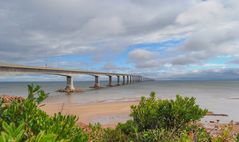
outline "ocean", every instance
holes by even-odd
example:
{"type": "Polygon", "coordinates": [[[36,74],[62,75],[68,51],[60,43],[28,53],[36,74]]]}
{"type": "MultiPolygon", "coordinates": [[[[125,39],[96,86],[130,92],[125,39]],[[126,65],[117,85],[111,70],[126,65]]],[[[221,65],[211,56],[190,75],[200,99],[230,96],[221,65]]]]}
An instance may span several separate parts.
{"type": "MultiPolygon", "coordinates": [[[[153,91],[157,93],[157,97],[167,99],[165,98],[173,99],[178,94],[183,95],[181,96],[195,97],[198,103],[201,107],[206,108],[210,111],[221,114],[227,114],[229,117],[208,117],[207,120],[213,120],[218,119],[224,122],[228,122],[232,120],[239,122],[239,81],[153,81],[134,83],[127,85],[115,87],[107,87],[95,90],[88,87],[93,86],[94,82],[89,81],[85,81],[79,82],[75,82],[75,88],[79,88],[85,91],[84,92],[76,93],[70,94],[72,95],[56,92],[56,90],[65,87],[65,82],[0,82],[0,94],[4,94],[20,96],[27,96],[27,85],[32,83],[40,85],[45,91],[49,93],[49,97],[44,101],[47,103],[53,102],[54,103],[75,103],[84,104],[98,102],[103,102],[124,101],[140,99],[141,96],[148,96],[153,91]]],[[[101,86],[107,86],[107,81],[101,81],[101,86]]],[[[117,82],[112,82],[115,84],[117,82]]]]}

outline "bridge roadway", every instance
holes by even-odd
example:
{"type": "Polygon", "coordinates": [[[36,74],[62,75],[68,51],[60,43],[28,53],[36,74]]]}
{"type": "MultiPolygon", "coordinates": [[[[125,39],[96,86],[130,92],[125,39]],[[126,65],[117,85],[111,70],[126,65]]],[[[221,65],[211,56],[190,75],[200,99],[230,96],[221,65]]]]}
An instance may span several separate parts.
{"type": "Polygon", "coordinates": [[[146,80],[148,80],[148,78],[145,78],[139,75],[129,74],[117,73],[101,72],[93,71],[73,70],[69,70],[56,68],[40,67],[26,66],[18,65],[4,64],[0,64],[0,72],[5,72],[28,73],[47,74],[52,75],[56,75],[65,76],[66,78],[66,86],[64,90],[62,90],[60,91],[67,92],[72,92],[76,91],[75,86],[74,88],[73,76],[78,74],[82,74],[94,76],[95,78],[95,82],[93,88],[100,88],[100,85],[99,76],[107,76],[109,77],[108,84],[109,87],[112,87],[112,77],[115,76],[117,77],[117,84],[115,85],[119,86],[121,85],[120,81],[120,77],[122,77],[122,85],[129,84],[135,82],[140,82],[146,80]]]}

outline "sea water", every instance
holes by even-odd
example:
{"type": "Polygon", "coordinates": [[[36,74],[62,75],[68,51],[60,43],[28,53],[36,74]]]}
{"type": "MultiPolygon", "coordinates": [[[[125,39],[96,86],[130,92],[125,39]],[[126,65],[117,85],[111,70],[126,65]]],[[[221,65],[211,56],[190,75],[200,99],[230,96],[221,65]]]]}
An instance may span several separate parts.
{"type": "MultiPolygon", "coordinates": [[[[0,82],[0,94],[14,95],[19,96],[27,96],[27,85],[32,83],[40,85],[49,95],[45,102],[62,103],[71,103],[84,104],[98,102],[103,102],[124,101],[140,99],[141,96],[146,96],[147,98],[152,91],[157,92],[157,97],[165,99],[173,99],[178,94],[183,95],[181,96],[195,97],[198,103],[201,107],[206,108],[214,113],[227,114],[229,117],[217,118],[213,117],[212,119],[219,119],[227,122],[231,120],[239,121],[239,81],[150,81],[137,83],[133,83],[128,85],[124,85],[116,87],[103,87],[108,85],[106,80],[101,82],[102,89],[94,89],[88,88],[94,85],[94,82],[89,81],[85,81],[79,82],[74,82],[76,88],[81,88],[84,92],[70,94],[60,93],[55,91],[59,89],[65,87],[65,82],[0,82]]],[[[114,81],[113,84],[117,84],[114,81]]]]}

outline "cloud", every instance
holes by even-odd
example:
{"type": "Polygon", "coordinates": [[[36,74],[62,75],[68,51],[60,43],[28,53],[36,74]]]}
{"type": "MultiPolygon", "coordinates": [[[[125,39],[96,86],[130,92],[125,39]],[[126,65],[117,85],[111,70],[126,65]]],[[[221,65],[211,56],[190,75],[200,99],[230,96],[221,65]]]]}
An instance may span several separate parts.
{"type": "Polygon", "coordinates": [[[173,75],[168,78],[175,79],[180,79],[197,80],[212,80],[210,79],[217,80],[235,80],[239,79],[239,77],[237,77],[239,74],[239,70],[237,69],[225,69],[221,68],[223,69],[211,69],[198,71],[185,73],[186,74],[177,75],[173,75]]]}
{"type": "Polygon", "coordinates": [[[222,68],[198,70],[188,70],[183,67],[179,67],[181,68],[172,68],[169,70],[153,71],[141,73],[142,75],[152,77],[153,75],[155,79],[164,80],[237,80],[239,79],[238,74],[239,76],[239,71],[238,69],[230,68],[222,68]]]}
{"type": "Polygon", "coordinates": [[[177,19],[177,22],[183,25],[189,25],[194,26],[194,30],[188,38],[186,39],[185,44],[177,49],[180,54],[182,55],[178,56],[179,60],[183,58],[188,58],[188,62],[186,61],[183,63],[186,64],[195,63],[204,61],[219,55],[239,55],[238,49],[238,45],[239,41],[238,38],[239,34],[235,30],[239,28],[238,17],[238,6],[235,7],[234,4],[239,3],[235,1],[229,1],[225,3],[222,1],[214,0],[202,2],[193,6],[184,12],[179,15],[177,19]]]}
{"type": "Polygon", "coordinates": [[[228,64],[239,64],[239,59],[237,58],[232,60],[228,62],[226,63],[228,64]]]}
{"type": "Polygon", "coordinates": [[[137,68],[145,68],[149,67],[151,68],[155,66],[157,66],[157,63],[158,65],[156,58],[157,60],[158,53],[157,53],[143,49],[137,49],[130,51],[128,55],[129,61],[130,62],[131,62],[135,63],[137,68]]]}
{"type": "MultiPolygon", "coordinates": [[[[239,56],[239,31],[239,0],[210,0],[206,1],[196,0],[187,0],[183,1],[171,0],[166,1],[150,0],[146,1],[142,0],[123,0],[119,2],[107,0],[91,0],[87,1],[81,0],[52,0],[30,1],[14,1],[2,1],[0,7],[0,58],[1,62],[20,64],[41,66],[47,64],[57,67],[103,70],[121,71],[121,70],[138,73],[150,73],[165,74],[165,72],[173,72],[178,73],[182,70],[186,70],[185,75],[193,72],[192,65],[199,65],[208,64],[209,60],[217,57],[226,55],[235,56],[239,56]],[[131,48],[131,45],[146,43],[160,43],[174,40],[182,40],[182,43],[172,43],[174,46],[158,45],[163,48],[160,50],[154,50],[155,46],[143,49],[140,47],[131,48]],[[75,59],[75,61],[63,60],[59,62],[48,60],[54,57],[74,56],[82,57],[87,56],[91,57],[84,60],[75,59]],[[123,58],[125,62],[121,63],[113,62],[123,58]]],[[[212,69],[217,66],[211,66],[212,69]]]]}
{"type": "Polygon", "coordinates": [[[126,71],[130,69],[127,67],[121,67],[117,66],[112,63],[106,63],[103,67],[102,69],[103,71],[112,72],[118,71],[119,73],[119,69],[121,72],[126,71]]]}
{"type": "MultiPolygon", "coordinates": [[[[185,38],[185,42],[181,45],[175,48],[166,50],[164,51],[167,56],[159,56],[153,61],[157,62],[158,69],[165,65],[181,66],[185,66],[185,67],[196,64],[206,64],[210,58],[211,59],[221,56],[229,55],[232,56],[238,56],[239,52],[239,42],[238,38],[239,34],[236,30],[239,28],[238,9],[238,1],[232,0],[226,2],[218,0],[212,0],[208,1],[193,1],[190,7],[183,12],[179,14],[177,18],[175,19],[176,23],[169,27],[172,29],[177,29],[176,33],[173,37],[185,38]]],[[[162,37],[159,31],[158,37],[156,33],[152,37],[155,39],[162,37]]],[[[170,31],[171,30],[166,30],[166,33],[170,31]]],[[[156,66],[156,64],[152,64],[152,66],[156,66]]],[[[139,63],[137,61],[136,65],[139,63]]],[[[141,62],[140,64],[145,64],[141,62]]],[[[145,61],[145,63],[149,61],[145,61]]]]}
{"type": "Polygon", "coordinates": [[[156,30],[161,29],[171,24],[179,11],[183,8],[183,4],[177,2],[171,6],[176,8],[173,10],[169,9],[169,2],[157,2],[156,6],[155,1],[147,2],[147,6],[144,2],[122,0],[120,3],[107,0],[100,1],[94,0],[89,1],[65,0],[44,0],[40,1],[26,1],[22,2],[16,1],[5,1],[1,2],[0,9],[1,12],[0,17],[1,22],[0,25],[0,48],[1,54],[0,59],[6,62],[19,63],[23,63],[28,64],[29,61],[39,58],[44,59],[44,58],[56,55],[85,54],[92,54],[96,61],[109,55],[106,50],[112,51],[112,54],[119,54],[114,50],[121,52],[129,46],[134,38],[140,35],[150,33],[156,30]],[[22,56],[24,52],[28,56],[22,56]]]}

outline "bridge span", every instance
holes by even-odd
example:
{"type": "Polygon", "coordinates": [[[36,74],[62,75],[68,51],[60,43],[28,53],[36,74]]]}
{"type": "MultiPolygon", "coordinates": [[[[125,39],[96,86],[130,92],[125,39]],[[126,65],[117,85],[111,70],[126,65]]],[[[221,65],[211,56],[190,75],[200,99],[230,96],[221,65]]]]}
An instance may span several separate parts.
{"type": "Polygon", "coordinates": [[[95,82],[93,86],[93,88],[95,88],[97,89],[101,87],[100,84],[99,77],[102,76],[108,76],[108,85],[109,87],[116,86],[124,85],[136,82],[140,82],[146,80],[148,80],[148,78],[143,77],[143,76],[131,74],[116,73],[104,72],[91,71],[77,70],[69,70],[57,68],[39,67],[28,66],[16,65],[3,64],[2,66],[0,63],[0,72],[4,72],[11,73],[9,72],[21,73],[32,73],[41,74],[56,75],[65,76],[66,78],[66,86],[64,90],[61,91],[66,92],[72,92],[76,91],[75,86],[74,88],[73,76],[80,74],[89,75],[93,76],[95,78],[95,82]],[[117,84],[115,85],[112,84],[112,78],[113,76],[117,77],[117,84]],[[122,78],[122,83],[120,82],[120,78],[122,78]]]}

